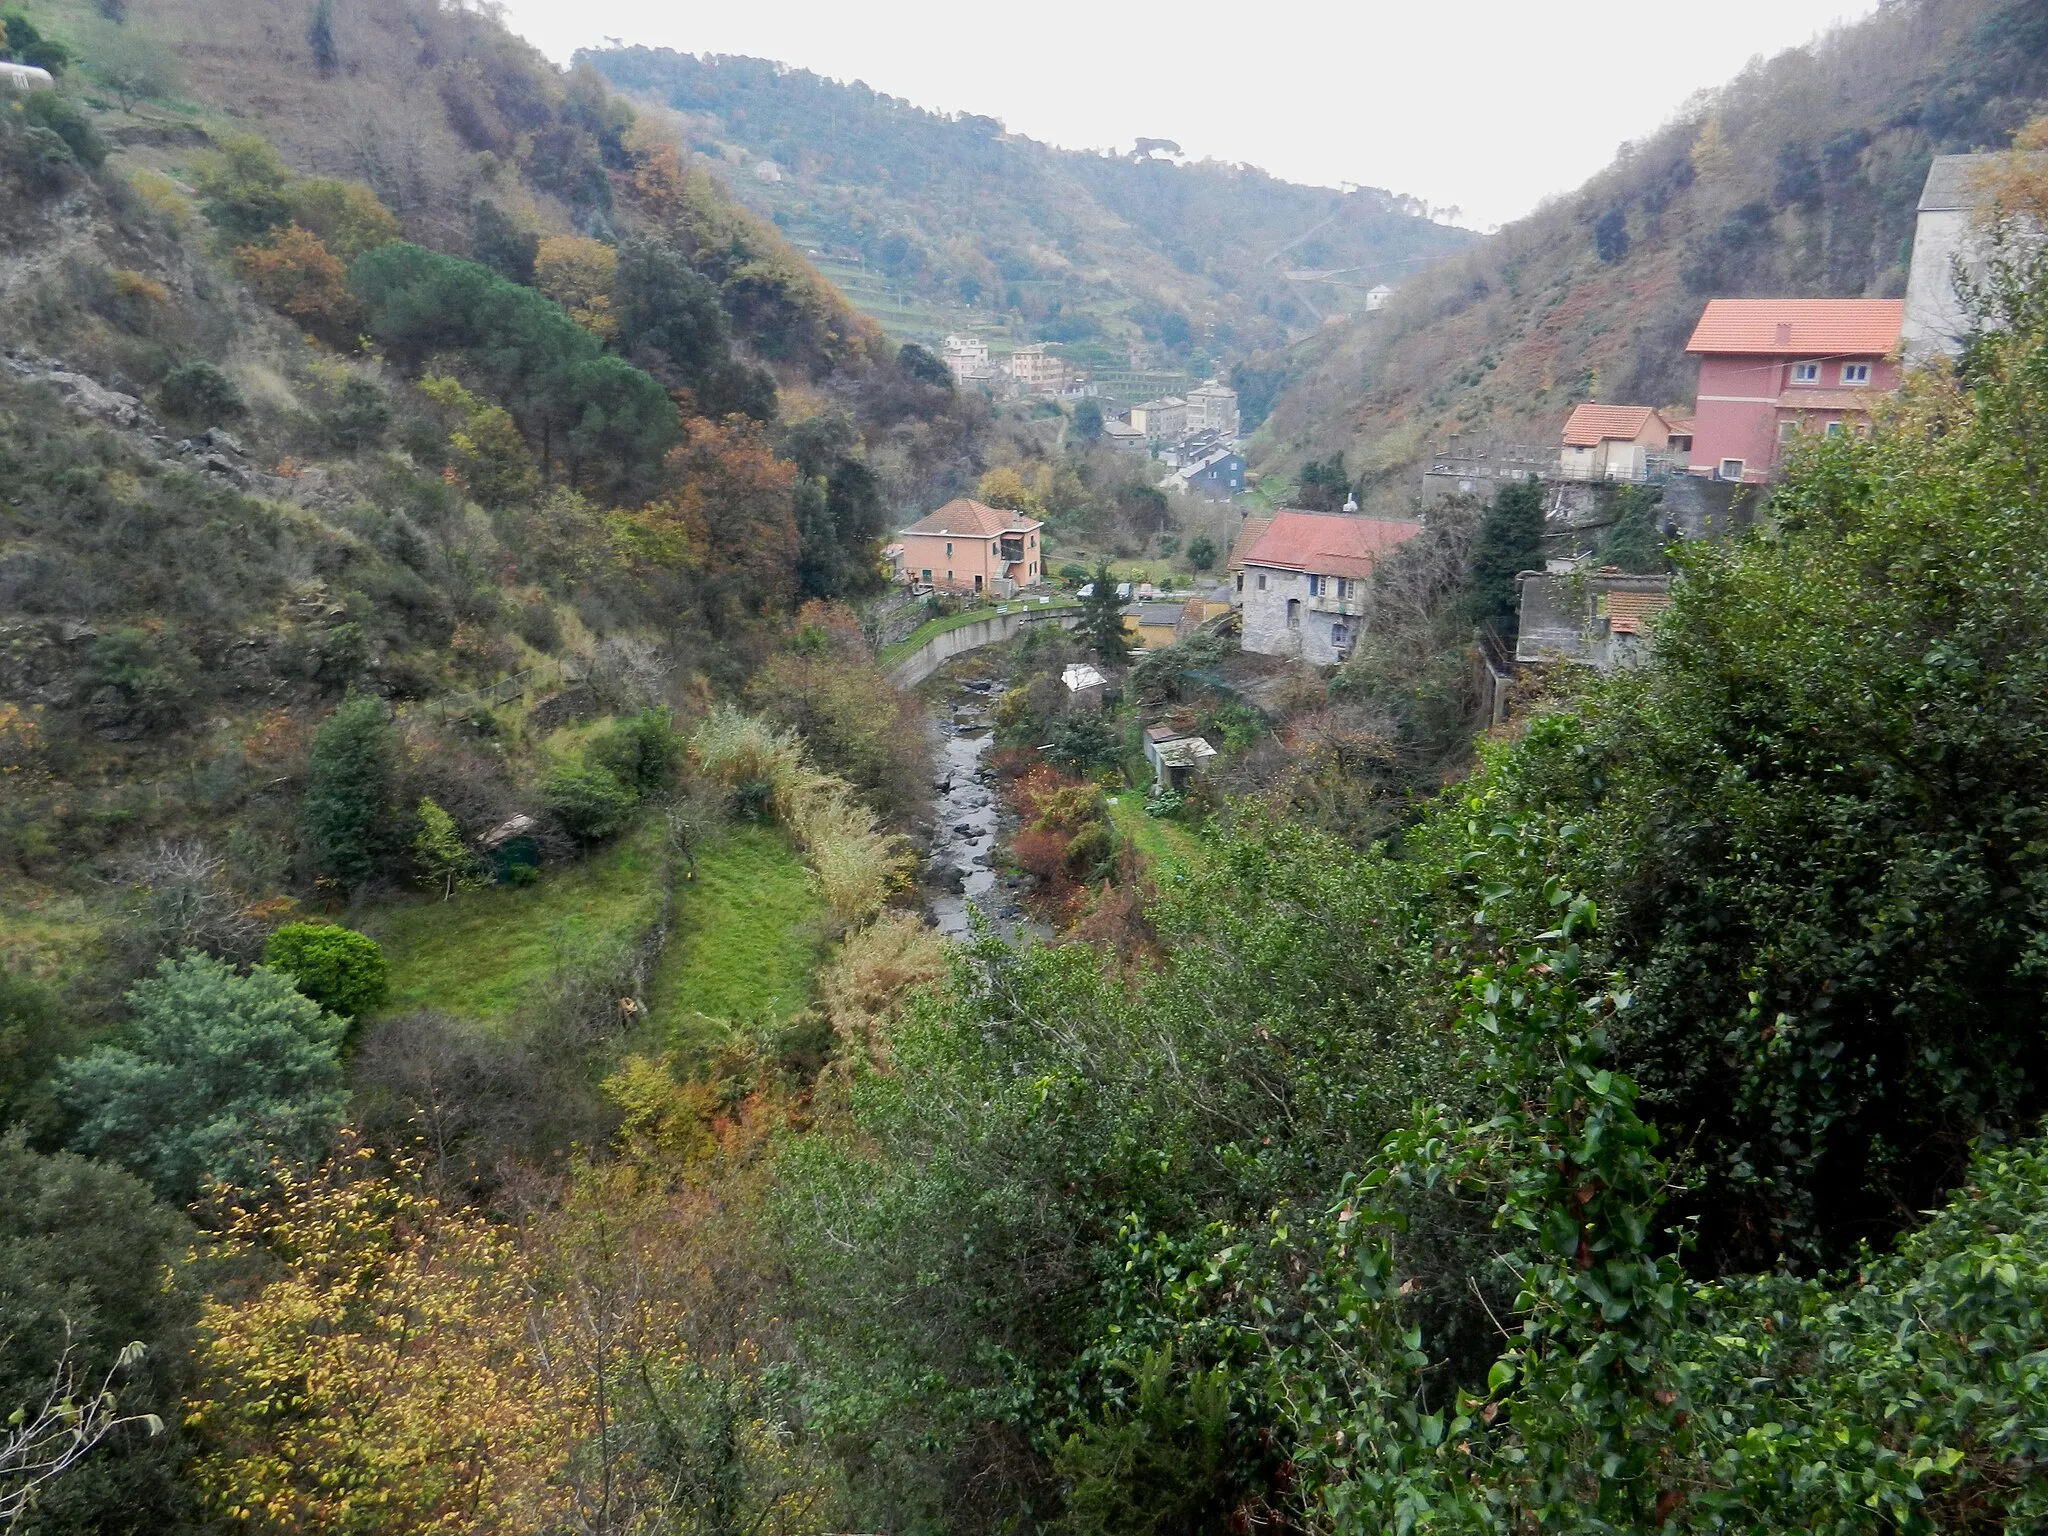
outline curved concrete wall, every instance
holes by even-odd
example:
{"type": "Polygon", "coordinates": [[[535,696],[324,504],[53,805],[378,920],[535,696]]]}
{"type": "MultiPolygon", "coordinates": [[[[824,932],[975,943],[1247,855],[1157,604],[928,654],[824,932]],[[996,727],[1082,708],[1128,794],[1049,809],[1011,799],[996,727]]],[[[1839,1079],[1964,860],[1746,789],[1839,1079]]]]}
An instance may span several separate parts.
{"type": "Polygon", "coordinates": [[[1003,642],[1015,637],[1026,625],[1053,622],[1071,630],[1081,615],[1070,609],[1037,612],[1021,609],[1005,614],[995,614],[935,635],[892,667],[887,678],[898,689],[912,688],[927,678],[948,658],[988,644],[1003,642]]]}

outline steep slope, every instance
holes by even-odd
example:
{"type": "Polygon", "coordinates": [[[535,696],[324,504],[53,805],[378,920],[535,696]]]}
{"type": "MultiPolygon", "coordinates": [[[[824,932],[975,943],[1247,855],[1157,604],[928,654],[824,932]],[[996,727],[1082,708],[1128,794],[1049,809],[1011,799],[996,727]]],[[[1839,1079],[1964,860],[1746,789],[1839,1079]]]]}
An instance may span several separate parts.
{"type": "Polygon", "coordinates": [[[1289,184],[1246,166],[1176,163],[1153,152],[1118,156],[1065,151],[1008,133],[990,117],[937,114],[870,90],[764,60],[621,47],[578,55],[617,86],[674,109],[686,146],[728,178],[733,194],[847,276],[857,301],[903,335],[927,335],[948,324],[1071,344],[1092,357],[1124,367],[1132,348],[1150,362],[1184,368],[1276,344],[1355,304],[1367,286],[1406,277],[1425,260],[1468,243],[1467,232],[1431,222],[1413,200],[1366,187],[1347,192],[1289,184]],[[1322,282],[1289,279],[1288,271],[1335,274],[1322,282]]]}
{"type": "Polygon", "coordinates": [[[1260,442],[1259,462],[1275,471],[1338,452],[1380,506],[1404,503],[1419,459],[1445,434],[1550,443],[1570,405],[1589,398],[1659,405],[1690,402],[1695,372],[1681,348],[1708,295],[1894,296],[1902,292],[1919,190],[1933,155],[1999,146],[2048,99],[2048,10],[2033,0],[1900,0],[1863,22],[1757,65],[1621,156],[1584,187],[1434,268],[1399,293],[1388,310],[1329,329],[1286,354],[1260,360],[1288,379],[1260,442]]]}

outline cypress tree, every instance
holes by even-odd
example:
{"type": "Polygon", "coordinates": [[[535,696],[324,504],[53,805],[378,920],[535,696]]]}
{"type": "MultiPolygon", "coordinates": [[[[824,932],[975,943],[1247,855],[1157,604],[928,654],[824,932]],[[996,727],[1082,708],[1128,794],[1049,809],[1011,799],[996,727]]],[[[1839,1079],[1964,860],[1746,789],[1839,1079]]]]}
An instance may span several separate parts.
{"type": "Polygon", "coordinates": [[[1480,623],[1490,622],[1512,635],[1518,621],[1518,596],[1515,578],[1519,571],[1542,568],[1544,515],[1542,482],[1529,480],[1502,485],[1484,518],[1471,561],[1472,616],[1480,623]]]}
{"type": "Polygon", "coordinates": [[[1092,579],[1091,591],[1082,600],[1083,612],[1079,628],[1087,642],[1105,664],[1121,666],[1128,660],[1130,640],[1126,630],[1116,583],[1106,562],[1098,564],[1092,579]]]}
{"type": "Polygon", "coordinates": [[[308,790],[302,813],[305,842],[317,872],[353,887],[373,874],[386,840],[395,780],[393,732],[378,701],[352,694],[316,732],[310,754],[308,790]]]}

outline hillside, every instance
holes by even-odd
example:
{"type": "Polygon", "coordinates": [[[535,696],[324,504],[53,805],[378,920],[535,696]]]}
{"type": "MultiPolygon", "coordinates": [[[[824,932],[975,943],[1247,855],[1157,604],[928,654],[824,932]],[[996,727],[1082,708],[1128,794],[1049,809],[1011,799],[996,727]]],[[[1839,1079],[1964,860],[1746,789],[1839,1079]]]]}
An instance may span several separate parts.
{"type": "Polygon", "coordinates": [[[1009,132],[993,118],[935,113],[870,90],[764,60],[628,47],[578,54],[616,86],[674,110],[676,130],[699,162],[716,168],[737,199],[766,216],[846,284],[849,295],[896,334],[928,339],[948,328],[972,328],[994,336],[1065,343],[1106,366],[1148,365],[1197,370],[1300,335],[1352,307],[1373,283],[1403,281],[1427,258],[1460,248],[1471,236],[1427,219],[1412,199],[1365,187],[1345,193],[1284,182],[1251,167],[1061,150],[1009,132]],[[1329,281],[1289,280],[1287,271],[1333,273],[1329,281]]]}
{"type": "Polygon", "coordinates": [[[1905,0],[1807,46],[1759,63],[1646,139],[1626,147],[1606,172],[1407,284],[1386,311],[1327,329],[1285,354],[1259,360],[1288,378],[1256,450],[1264,468],[1282,470],[1338,452],[1378,506],[1404,506],[1422,455],[1448,435],[1550,443],[1571,404],[1588,399],[1661,405],[1691,403],[1695,371],[1681,348],[1707,296],[1893,296],[1902,292],[1920,186],[1933,155],[1999,146],[2048,99],[2048,11],[2030,0],[1905,0]]]}

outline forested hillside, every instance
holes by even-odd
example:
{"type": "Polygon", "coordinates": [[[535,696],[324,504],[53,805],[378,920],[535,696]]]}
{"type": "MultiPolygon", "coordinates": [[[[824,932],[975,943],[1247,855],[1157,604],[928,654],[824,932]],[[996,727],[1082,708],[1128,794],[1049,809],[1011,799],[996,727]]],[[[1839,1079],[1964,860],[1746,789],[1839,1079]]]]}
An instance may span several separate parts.
{"type": "Polygon", "coordinates": [[[1587,400],[1689,406],[1695,370],[1681,349],[1708,296],[1895,296],[1903,291],[1916,205],[1929,160],[1937,154],[2001,147],[2048,95],[2048,13],[2030,0],[1901,0],[1810,45],[1759,63],[1623,153],[1593,180],[1406,285],[1386,312],[1335,327],[1262,364],[1287,376],[1256,457],[1279,470],[1342,453],[1357,482],[1384,506],[1405,506],[1421,457],[1446,435],[1551,443],[1572,403],[1587,400]]]}
{"type": "MultiPolygon", "coordinates": [[[[1009,330],[1014,340],[1065,342],[1082,358],[1203,371],[1306,331],[1377,282],[1401,282],[1432,257],[1468,243],[1466,232],[1429,221],[1415,200],[1366,187],[1346,193],[1289,184],[1250,167],[1057,149],[1005,131],[993,118],[946,115],[771,61],[628,47],[579,54],[616,86],[674,109],[685,144],[717,167],[739,199],[769,215],[789,236],[925,310],[922,323],[1009,330]],[[1342,288],[1287,281],[1289,270],[1341,271],[1342,288]],[[764,182],[753,173],[763,159],[774,163],[780,179],[764,182]]],[[[915,327],[920,318],[905,311],[895,323],[915,327]]]]}

